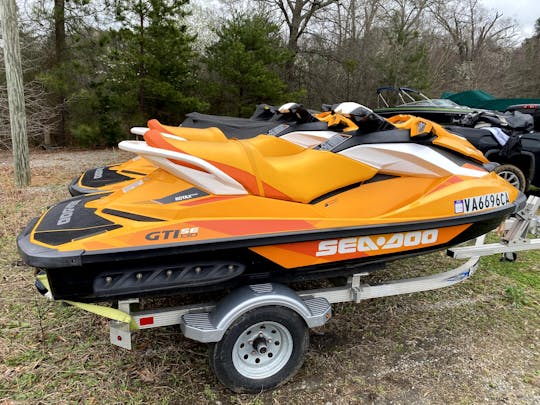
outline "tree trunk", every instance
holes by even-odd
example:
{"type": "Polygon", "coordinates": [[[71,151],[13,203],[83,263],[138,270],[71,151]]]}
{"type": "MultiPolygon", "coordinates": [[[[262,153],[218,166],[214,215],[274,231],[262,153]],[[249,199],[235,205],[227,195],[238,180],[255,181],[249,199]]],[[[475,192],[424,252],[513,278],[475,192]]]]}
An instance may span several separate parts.
{"type": "Polygon", "coordinates": [[[139,1],[139,52],[140,62],[139,67],[138,88],[139,112],[143,115],[145,102],[144,87],[143,80],[145,76],[145,66],[144,61],[145,53],[144,20],[145,17],[141,1],[139,1]]]}
{"type": "Polygon", "coordinates": [[[17,21],[16,7],[15,0],[2,0],[0,3],[0,18],[2,22],[2,30],[4,46],[4,53],[10,116],[10,120],[15,179],[17,186],[28,186],[30,182],[29,149],[26,127],[26,120],[23,81],[20,53],[19,35],[17,21]]]}
{"type": "Polygon", "coordinates": [[[55,55],[57,64],[63,62],[63,58],[66,45],[65,22],[65,0],[54,0],[54,14],[55,36],[55,55]]]}
{"type": "MultiPolygon", "coordinates": [[[[54,0],[54,17],[55,39],[55,65],[58,66],[65,61],[66,42],[65,23],[65,0],[54,0]]],[[[60,105],[60,118],[58,126],[58,141],[63,144],[67,142],[65,129],[66,127],[66,117],[65,94],[61,91],[57,100],[60,105]]]]}
{"type": "Polygon", "coordinates": [[[49,128],[47,127],[43,129],[44,145],[47,146],[51,146],[52,144],[51,133],[49,128]]]}
{"type": "Polygon", "coordinates": [[[273,0],[273,3],[278,7],[282,14],[289,30],[289,35],[287,43],[287,47],[294,57],[286,62],[285,69],[286,74],[289,78],[289,84],[297,77],[294,66],[294,60],[300,49],[299,44],[299,39],[305,32],[312,17],[319,11],[338,1],[336,0],[273,0]]]}

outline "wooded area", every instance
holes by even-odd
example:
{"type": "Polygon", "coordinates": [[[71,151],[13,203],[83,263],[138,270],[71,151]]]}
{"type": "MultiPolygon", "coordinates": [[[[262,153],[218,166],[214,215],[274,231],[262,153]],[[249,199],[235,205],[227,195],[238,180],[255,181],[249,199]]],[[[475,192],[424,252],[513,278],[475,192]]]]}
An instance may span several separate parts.
{"type": "MultiPolygon", "coordinates": [[[[29,137],[34,144],[97,146],[112,145],[128,136],[129,126],[143,125],[150,117],[176,126],[189,111],[242,116],[250,115],[257,103],[278,104],[294,100],[317,110],[322,103],[334,103],[349,100],[376,107],[375,88],[386,85],[415,87],[436,98],[444,91],[481,89],[500,97],[539,97],[540,73],[536,67],[540,59],[540,22],[533,36],[522,41],[517,37],[516,23],[495,10],[486,9],[479,0],[260,0],[254,1],[230,0],[190,3],[186,0],[34,0],[19,3],[20,32],[29,137]]],[[[10,148],[5,77],[0,75],[0,148],[10,148]]]]}

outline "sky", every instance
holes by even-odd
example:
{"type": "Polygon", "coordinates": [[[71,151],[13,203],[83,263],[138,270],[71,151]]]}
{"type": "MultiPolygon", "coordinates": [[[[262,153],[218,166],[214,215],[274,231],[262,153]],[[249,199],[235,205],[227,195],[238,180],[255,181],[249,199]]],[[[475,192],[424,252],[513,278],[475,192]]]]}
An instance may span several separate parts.
{"type": "MultiPolygon", "coordinates": [[[[514,19],[518,22],[521,40],[532,36],[534,32],[534,26],[537,19],[540,18],[540,0],[479,0],[487,9],[495,9],[502,12],[505,17],[509,17],[514,19]]],[[[36,0],[15,0],[20,7],[23,7],[27,4],[31,4],[36,0]]],[[[204,4],[209,0],[190,0],[194,3],[204,4]]]]}
{"type": "Polygon", "coordinates": [[[514,18],[518,23],[521,33],[520,32],[522,39],[533,36],[534,30],[534,26],[537,19],[540,18],[540,0],[482,0],[482,2],[486,8],[495,9],[502,12],[505,18],[506,17],[514,18]]]}

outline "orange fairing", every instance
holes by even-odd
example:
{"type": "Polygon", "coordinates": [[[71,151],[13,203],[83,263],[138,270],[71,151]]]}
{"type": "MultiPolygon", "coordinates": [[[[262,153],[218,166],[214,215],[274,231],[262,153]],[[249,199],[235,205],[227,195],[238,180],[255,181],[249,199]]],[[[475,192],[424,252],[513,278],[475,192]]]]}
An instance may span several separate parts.
{"type": "Polygon", "coordinates": [[[467,224],[440,229],[434,228],[414,231],[341,238],[333,238],[322,240],[300,242],[250,248],[250,249],[285,268],[293,268],[331,263],[337,261],[357,259],[382,255],[389,255],[395,253],[426,248],[446,243],[454,238],[468,228],[471,224],[467,224]]]}
{"type": "Polygon", "coordinates": [[[188,140],[192,140],[216,142],[223,142],[227,140],[227,138],[223,132],[218,128],[214,127],[206,128],[190,128],[169,126],[161,124],[158,120],[152,119],[147,122],[148,128],[164,133],[175,135],[188,140]]]}
{"type": "Polygon", "coordinates": [[[408,129],[410,132],[410,136],[413,137],[418,135],[430,133],[433,129],[432,122],[412,115],[399,114],[386,119],[400,129],[408,129]]]}
{"type": "Polygon", "coordinates": [[[437,137],[432,143],[435,145],[449,149],[474,159],[482,163],[487,163],[488,161],[482,153],[478,150],[467,140],[459,136],[454,135],[438,124],[420,117],[402,114],[388,118],[388,121],[395,125],[397,128],[410,130],[410,137],[431,133],[437,137]]]}
{"type": "Polygon", "coordinates": [[[346,132],[358,130],[358,126],[350,119],[338,113],[333,112],[329,110],[328,112],[324,112],[314,115],[318,120],[323,122],[327,122],[328,126],[329,127],[335,126],[340,124],[346,127],[342,130],[346,132]]]}
{"type": "Polygon", "coordinates": [[[151,130],[144,135],[147,144],[154,147],[178,151],[204,159],[235,179],[244,186],[250,194],[298,202],[307,203],[320,196],[338,189],[367,180],[376,174],[375,168],[340,155],[324,151],[307,149],[275,137],[264,135],[245,140],[229,140],[218,144],[214,143],[190,141],[186,142],[165,138],[161,133],[151,130]]]}

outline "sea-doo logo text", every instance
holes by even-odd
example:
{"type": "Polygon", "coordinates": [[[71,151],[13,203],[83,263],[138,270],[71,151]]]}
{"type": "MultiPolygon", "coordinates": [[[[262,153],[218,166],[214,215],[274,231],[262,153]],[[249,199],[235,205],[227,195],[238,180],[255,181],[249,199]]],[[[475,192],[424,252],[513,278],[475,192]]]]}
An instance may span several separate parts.
{"type": "Polygon", "coordinates": [[[438,229],[431,229],[433,230],[417,231],[385,235],[357,237],[320,241],[316,255],[317,257],[324,256],[329,256],[337,254],[347,254],[359,252],[364,252],[382,250],[414,247],[424,245],[428,245],[436,243],[438,239],[438,229]]]}
{"type": "Polygon", "coordinates": [[[104,176],[103,175],[104,168],[101,167],[96,169],[95,170],[94,174],[93,179],[100,179],[104,176]]]}
{"type": "Polygon", "coordinates": [[[67,224],[70,222],[74,212],[75,208],[76,205],[82,201],[80,200],[77,200],[69,202],[63,210],[57,222],[58,226],[67,224]]]}
{"type": "Polygon", "coordinates": [[[151,232],[145,235],[145,239],[152,241],[163,240],[167,240],[178,239],[183,238],[194,237],[198,236],[199,228],[194,226],[193,228],[171,229],[172,230],[159,231],[151,232]]]}

